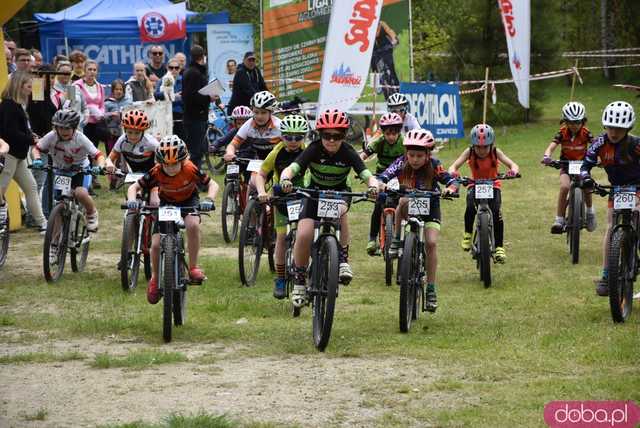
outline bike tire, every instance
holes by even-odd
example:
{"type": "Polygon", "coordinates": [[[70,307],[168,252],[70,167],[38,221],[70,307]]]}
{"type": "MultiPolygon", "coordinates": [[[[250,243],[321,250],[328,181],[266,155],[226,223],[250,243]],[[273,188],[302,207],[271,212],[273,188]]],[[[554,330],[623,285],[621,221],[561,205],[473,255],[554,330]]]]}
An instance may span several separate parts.
{"type": "Polygon", "coordinates": [[[315,347],[321,352],[325,350],[330,338],[332,329],[339,278],[339,260],[338,245],[335,236],[325,236],[319,244],[317,255],[318,260],[312,260],[313,272],[313,282],[312,286],[316,291],[313,297],[313,334],[315,347]]]}
{"type": "Polygon", "coordinates": [[[399,312],[399,327],[401,332],[405,333],[409,332],[416,308],[416,267],[414,262],[416,258],[417,246],[417,240],[414,232],[409,232],[405,236],[402,256],[399,263],[400,279],[399,312]]]}
{"type": "Polygon", "coordinates": [[[239,206],[239,199],[235,183],[230,182],[225,185],[223,193],[221,207],[221,220],[223,236],[225,242],[230,243],[236,240],[238,233],[238,229],[240,217],[239,206]]]}
{"type": "Polygon", "coordinates": [[[583,220],[582,216],[583,210],[583,196],[582,189],[575,187],[573,191],[573,202],[571,211],[571,231],[570,229],[571,237],[571,244],[570,244],[572,260],[572,264],[579,264],[580,240],[580,236],[583,220]]]}
{"type": "Polygon", "coordinates": [[[480,276],[485,288],[489,288],[491,285],[491,244],[491,239],[489,235],[490,231],[489,222],[489,213],[480,213],[478,216],[478,254],[480,269],[480,276]]]}
{"type": "Polygon", "coordinates": [[[71,267],[73,272],[81,272],[85,269],[90,247],[90,236],[87,229],[86,218],[82,211],[76,218],[76,224],[75,224],[73,241],[75,246],[70,248],[70,257],[71,267]]]}
{"type": "Polygon", "coordinates": [[[615,323],[624,323],[631,313],[633,298],[633,286],[632,273],[628,271],[632,262],[631,258],[635,256],[631,242],[631,238],[627,236],[627,231],[622,228],[617,228],[611,235],[608,251],[608,274],[609,300],[612,318],[615,323]]]}
{"type": "Polygon", "coordinates": [[[254,285],[259,269],[262,250],[262,240],[261,231],[262,211],[258,203],[255,199],[251,199],[248,203],[243,216],[240,230],[239,241],[239,253],[238,262],[240,278],[242,284],[248,287],[254,285]]]}
{"type": "Polygon", "coordinates": [[[10,229],[9,231],[10,224],[9,215],[7,211],[7,216],[6,220],[4,224],[0,224],[0,268],[2,268],[6,262],[8,253],[10,237],[10,229]]]}
{"type": "Polygon", "coordinates": [[[139,239],[138,233],[139,227],[139,216],[135,213],[127,213],[124,220],[121,245],[120,268],[121,284],[123,291],[131,291],[136,288],[139,274],[140,262],[140,256],[136,251],[139,239]]]}
{"type": "Polygon", "coordinates": [[[181,255],[181,256],[176,258],[176,282],[177,286],[173,293],[173,306],[174,326],[182,326],[186,320],[186,307],[187,301],[186,297],[187,285],[185,280],[186,278],[186,272],[185,265],[182,258],[184,255],[184,244],[182,236],[178,234],[176,242],[177,242],[176,247],[181,255]]]}
{"type": "Polygon", "coordinates": [[[160,267],[159,271],[160,275],[159,286],[162,287],[163,299],[163,339],[165,343],[171,342],[172,338],[173,316],[173,299],[176,286],[176,238],[173,234],[168,234],[163,237],[162,244],[162,250],[160,260],[160,267]]]}
{"type": "Polygon", "coordinates": [[[66,259],[68,238],[69,221],[65,214],[66,207],[62,204],[58,204],[52,210],[49,216],[43,247],[43,271],[45,279],[48,283],[55,282],[62,276],[66,259]],[[53,260],[50,256],[53,245],[57,246],[56,253],[53,260]],[[52,242],[56,231],[58,235],[57,243],[52,242]],[[52,265],[51,261],[55,261],[55,270],[52,265]],[[60,231],[54,230],[57,224],[60,231]]]}
{"type": "Polygon", "coordinates": [[[208,149],[211,142],[216,140],[222,137],[223,133],[219,129],[214,127],[210,127],[205,134],[203,144],[206,149],[204,155],[205,165],[209,173],[213,175],[220,173],[223,169],[225,164],[223,159],[214,153],[210,153],[208,149]],[[213,134],[210,138],[209,134],[213,134]]]}
{"type": "Polygon", "coordinates": [[[390,247],[393,239],[394,225],[394,217],[390,212],[384,216],[384,227],[381,231],[379,235],[384,236],[384,242],[382,247],[385,263],[385,281],[387,286],[391,286],[393,281],[393,264],[394,260],[389,254],[390,247]]]}
{"type": "Polygon", "coordinates": [[[143,260],[144,272],[146,280],[149,281],[152,277],[151,254],[151,246],[152,234],[154,223],[153,217],[149,215],[145,215],[144,219],[143,236],[143,243],[142,247],[143,253],[143,260]]]}
{"type": "MultiPolygon", "coordinates": [[[[286,237],[285,266],[286,296],[288,300],[293,290],[294,282],[294,268],[293,247],[295,240],[295,230],[291,230],[286,237]]],[[[290,303],[291,308],[291,312],[293,317],[299,317],[301,312],[301,308],[297,307],[290,303]]]]}

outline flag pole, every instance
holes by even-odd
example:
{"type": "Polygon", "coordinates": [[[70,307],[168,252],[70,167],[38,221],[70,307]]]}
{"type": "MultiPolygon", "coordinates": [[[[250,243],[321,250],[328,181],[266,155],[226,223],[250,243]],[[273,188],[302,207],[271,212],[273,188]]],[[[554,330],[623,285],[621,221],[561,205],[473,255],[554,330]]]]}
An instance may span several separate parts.
{"type": "Polygon", "coordinates": [[[483,124],[486,124],[486,120],[488,104],[488,93],[489,87],[488,83],[489,75],[489,67],[486,67],[485,72],[484,94],[483,113],[483,124]]]}
{"type": "Polygon", "coordinates": [[[263,30],[264,25],[263,18],[263,0],[259,0],[260,16],[260,61],[262,61],[264,67],[264,46],[263,41],[264,37],[263,30]]]}
{"type": "Polygon", "coordinates": [[[410,67],[410,78],[412,82],[415,81],[414,68],[414,62],[413,43],[412,20],[412,4],[411,0],[409,0],[409,47],[410,55],[409,59],[410,67]]]}
{"type": "Polygon", "coordinates": [[[573,101],[574,98],[575,88],[577,77],[577,71],[579,59],[576,59],[574,69],[574,73],[573,73],[571,90],[570,97],[570,101],[573,101]]]}

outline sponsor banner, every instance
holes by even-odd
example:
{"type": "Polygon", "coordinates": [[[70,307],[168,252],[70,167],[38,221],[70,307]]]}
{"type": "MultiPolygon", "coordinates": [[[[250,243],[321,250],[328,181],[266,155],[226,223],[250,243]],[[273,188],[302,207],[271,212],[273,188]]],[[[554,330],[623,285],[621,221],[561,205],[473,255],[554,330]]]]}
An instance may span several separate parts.
{"type": "Polygon", "coordinates": [[[172,103],[171,101],[157,101],[153,103],[137,102],[122,109],[122,114],[123,113],[129,110],[138,109],[145,111],[149,118],[151,126],[147,132],[156,137],[158,140],[165,136],[173,134],[173,126],[172,103]]]}
{"type": "MultiPolygon", "coordinates": [[[[312,101],[317,100],[322,69],[325,47],[332,7],[334,3],[344,3],[330,0],[262,0],[264,13],[264,57],[261,65],[265,79],[277,81],[267,85],[279,98],[291,98],[296,95],[312,101]],[[280,79],[308,80],[306,82],[288,82],[280,79]]],[[[370,69],[361,74],[364,81],[369,71],[382,73],[381,85],[399,85],[400,80],[410,80],[409,56],[409,0],[384,0],[379,25],[375,27],[376,36],[371,39],[373,46],[371,59],[366,62],[370,69]]],[[[346,82],[353,81],[346,69],[350,68],[353,73],[353,66],[345,63],[341,71],[338,63],[330,72],[336,71],[339,78],[346,82]]],[[[398,89],[378,90],[386,96],[398,89]]],[[[349,15],[343,18],[357,20],[359,15],[352,17],[350,8],[349,15]]],[[[348,4],[355,3],[349,0],[348,4]]]]}
{"type": "Polygon", "coordinates": [[[508,48],[509,58],[509,62],[512,74],[518,93],[518,100],[523,107],[529,108],[529,89],[530,55],[530,0],[498,0],[498,4],[500,9],[508,48]]]}
{"type": "Polygon", "coordinates": [[[253,26],[250,24],[211,24],[207,26],[207,40],[208,62],[209,79],[216,78],[221,82],[224,89],[225,90],[221,96],[222,102],[226,104],[231,97],[232,83],[236,66],[242,63],[245,52],[254,50],[253,37],[253,26]]]}
{"type": "Polygon", "coordinates": [[[441,83],[410,83],[400,82],[400,92],[405,94],[409,100],[410,112],[416,117],[422,128],[430,130],[436,138],[442,139],[451,138],[464,138],[464,133],[462,111],[459,86],[455,84],[441,83]]]}
{"type": "Polygon", "coordinates": [[[148,9],[140,9],[136,10],[141,41],[150,43],[163,42],[186,38],[186,3],[181,3],[148,9]]]}

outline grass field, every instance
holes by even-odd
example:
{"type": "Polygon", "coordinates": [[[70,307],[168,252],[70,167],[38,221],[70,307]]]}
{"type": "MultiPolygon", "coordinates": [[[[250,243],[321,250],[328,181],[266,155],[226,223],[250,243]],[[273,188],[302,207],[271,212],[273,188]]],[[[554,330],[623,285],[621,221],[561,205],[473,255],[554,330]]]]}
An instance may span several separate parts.
{"type": "MultiPolygon", "coordinates": [[[[552,400],[640,400],[640,316],[635,312],[626,324],[613,325],[607,299],[596,297],[592,282],[600,271],[602,233],[606,207],[602,197],[595,200],[599,226],[595,233],[583,233],[580,265],[571,265],[564,237],[549,235],[557,194],[557,171],[538,164],[543,152],[558,127],[559,112],[569,93],[568,87],[550,84],[542,122],[509,127],[496,126],[498,146],[520,165],[523,178],[503,184],[503,206],[507,263],[493,268],[494,286],[484,290],[470,256],[458,249],[463,227],[464,200],[444,202],[438,273],[439,309],[435,315],[423,316],[407,335],[398,330],[398,288],[384,286],[384,268],[380,258],[367,258],[365,251],[371,204],[356,205],[350,214],[353,236],[351,259],[356,277],[350,287],[341,289],[331,340],[325,353],[319,355],[312,345],[310,312],[307,308],[300,319],[290,318],[287,304],[273,299],[271,275],[264,266],[257,287],[243,289],[238,280],[235,245],[223,245],[218,211],[204,221],[202,265],[209,277],[204,286],[190,289],[187,325],[175,331],[173,344],[161,344],[161,306],[147,305],[143,285],[133,294],[122,293],[115,264],[118,257],[122,219],[118,196],[104,192],[98,197],[102,227],[92,246],[88,271],[77,275],[68,270],[60,283],[47,286],[41,274],[41,238],[30,230],[13,234],[8,262],[0,274],[0,378],[23,366],[34,367],[21,378],[0,382],[0,396],[36,375],[39,365],[63,366],[95,374],[96,382],[120,369],[127,378],[162,375],[164,368],[208,373],[211,379],[218,375],[215,367],[232,367],[240,384],[251,361],[268,361],[277,367],[263,382],[276,393],[301,402],[309,411],[296,413],[294,405],[262,395],[254,403],[265,411],[259,415],[228,402],[221,418],[216,399],[197,401],[183,416],[168,416],[177,409],[165,401],[149,415],[131,407],[124,418],[116,407],[112,414],[86,419],[86,425],[143,422],[126,426],[236,426],[312,425],[317,426],[544,426],[543,409],[552,400]],[[337,381],[336,391],[345,391],[340,401],[332,400],[323,388],[324,382],[337,381]],[[315,369],[292,374],[288,367],[306,367],[315,369]],[[305,385],[313,395],[295,393],[305,385]],[[194,423],[197,417],[211,422],[194,423]]],[[[65,418],[65,410],[40,398],[19,402],[16,393],[0,401],[0,416],[16,427],[33,423],[75,425],[80,422],[65,418]]],[[[640,103],[630,93],[604,86],[578,87],[576,98],[586,104],[591,132],[599,134],[601,110],[612,99],[626,99],[640,112],[640,103]]],[[[461,141],[443,149],[438,155],[447,167],[467,145],[461,141]]],[[[241,387],[231,382],[225,386],[232,393],[241,387]]],[[[174,387],[166,376],[165,389],[174,387]]],[[[95,385],[85,385],[89,395],[95,385]]],[[[595,177],[604,180],[600,170],[595,177]]]]}

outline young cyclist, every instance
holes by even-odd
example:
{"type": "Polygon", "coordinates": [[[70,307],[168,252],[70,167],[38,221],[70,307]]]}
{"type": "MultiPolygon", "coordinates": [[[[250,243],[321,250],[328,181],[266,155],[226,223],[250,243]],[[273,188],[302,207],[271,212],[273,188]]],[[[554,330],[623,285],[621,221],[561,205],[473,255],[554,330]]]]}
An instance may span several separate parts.
{"type": "Polygon", "coordinates": [[[130,110],[125,112],[122,118],[122,125],[124,129],[124,134],[119,137],[108,157],[106,163],[106,168],[107,172],[112,173],[116,170],[116,166],[119,162],[126,163],[129,171],[135,173],[146,173],[155,165],[155,152],[159,144],[155,137],[144,132],[151,126],[147,114],[141,110],[130,110]]]}
{"type": "MultiPolygon", "coordinates": [[[[368,170],[353,147],[345,143],[346,133],[349,127],[349,120],[344,112],[335,109],[322,112],[317,118],[316,128],[320,133],[320,140],[312,142],[280,176],[280,184],[284,192],[290,192],[293,186],[292,180],[309,169],[310,177],[310,187],[323,190],[346,191],[350,190],[348,175],[353,168],[360,178],[368,183],[370,196],[376,196],[378,182],[374,175],[368,170]]],[[[307,199],[300,214],[294,248],[295,269],[294,288],[291,296],[293,304],[299,308],[307,303],[306,283],[306,272],[313,238],[314,222],[317,218],[317,200],[307,199]]],[[[351,281],[353,274],[348,259],[349,230],[346,206],[342,208],[340,242],[341,245],[339,273],[340,282],[346,285],[351,281]]]]}
{"type": "MultiPolygon", "coordinates": [[[[403,120],[399,114],[395,113],[384,113],[379,121],[379,125],[382,132],[382,135],[370,142],[360,156],[363,161],[375,154],[377,157],[376,174],[380,174],[385,171],[388,166],[400,156],[404,155],[403,136],[401,132],[403,124],[403,120]]],[[[369,241],[367,245],[367,253],[371,256],[375,255],[379,250],[377,237],[380,231],[380,217],[385,203],[381,201],[377,201],[371,217],[369,237],[369,241]]]]}
{"type": "MultiPolygon", "coordinates": [[[[484,124],[478,124],[471,129],[471,147],[464,150],[447,171],[457,177],[459,168],[467,161],[473,179],[491,179],[497,177],[500,163],[502,163],[508,168],[507,175],[516,176],[519,172],[519,167],[499,149],[495,147],[495,133],[491,126],[484,124]]],[[[502,263],[506,262],[506,253],[503,245],[504,225],[501,210],[501,181],[494,181],[494,197],[490,204],[494,221],[495,256],[497,262],[502,263]]],[[[463,251],[469,251],[471,247],[472,232],[476,214],[475,193],[471,184],[467,193],[467,202],[465,214],[465,229],[461,245],[463,251]]]]}
{"type": "Polygon", "coordinates": [[[227,134],[215,141],[210,147],[210,152],[216,152],[221,149],[226,148],[236,135],[238,131],[248,120],[252,118],[253,112],[249,107],[245,106],[238,106],[233,109],[231,116],[233,123],[233,128],[227,134]]]}
{"type": "MultiPolygon", "coordinates": [[[[53,130],[46,134],[35,146],[33,152],[33,168],[40,168],[44,166],[40,153],[48,153],[53,160],[53,168],[60,170],[68,170],[74,168],[85,168],[89,166],[89,156],[94,162],[93,173],[99,173],[105,165],[104,156],[85,135],[77,131],[80,120],[80,116],[76,111],[68,109],[57,110],[52,119],[53,130]]],[[[77,200],[82,204],[86,211],[87,223],[87,231],[96,232],[98,228],[98,212],[95,204],[88,191],[93,177],[90,173],[74,175],[71,182],[71,187],[77,200]]]]}
{"type": "MultiPolygon", "coordinates": [[[[439,160],[430,155],[435,145],[435,140],[431,132],[423,129],[409,131],[405,136],[403,144],[406,151],[405,155],[395,160],[379,177],[382,183],[380,187],[384,190],[387,182],[396,177],[400,184],[413,189],[435,191],[439,190],[438,182],[446,186],[442,194],[446,196],[457,192],[457,186],[455,180],[443,167],[439,160]]],[[[436,281],[437,259],[437,240],[439,235],[441,218],[439,199],[431,199],[430,213],[425,220],[425,243],[427,255],[425,259],[425,267],[427,271],[426,302],[427,310],[434,313],[437,308],[436,281]]],[[[401,243],[401,221],[408,217],[408,198],[401,198],[396,211],[395,228],[395,236],[389,251],[392,256],[397,256],[401,243]]]]}
{"type": "MultiPolygon", "coordinates": [[[[633,107],[629,103],[622,101],[616,101],[609,104],[603,111],[602,122],[606,132],[595,138],[592,144],[588,150],[581,168],[581,177],[585,188],[593,187],[593,180],[590,175],[591,169],[600,161],[612,186],[636,185],[640,183],[640,138],[634,136],[629,133],[635,123],[635,115],[633,107]]],[[[596,291],[599,296],[608,296],[609,292],[608,285],[607,255],[610,235],[613,219],[613,201],[610,197],[608,202],[607,225],[603,241],[603,267],[601,279],[596,282],[596,291]]]]}
{"type": "Polygon", "coordinates": [[[408,111],[409,102],[405,95],[401,93],[395,93],[390,96],[387,101],[387,108],[389,112],[393,112],[399,114],[403,120],[403,130],[405,133],[411,130],[417,129],[421,129],[421,128],[416,118],[410,113],[408,111]]]}
{"type": "MultiPolygon", "coordinates": [[[[309,130],[308,124],[305,118],[299,115],[287,115],[280,124],[280,128],[282,141],[276,145],[264,161],[259,172],[255,175],[255,180],[258,196],[261,202],[266,202],[269,198],[265,188],[266,181],[273,175],[273,184],[279,184],[281,172],[292,163],[305,148],[304,140],[309,130]]],[[[273,294],[278,299],[283,299],[286,295],[285,270],[285,255],[286,249],[285,245],[286,231],[288,220],[286,204],[279,204],[276,208],[275,216],[276,239],[275,254],[276,276],[273,294]]],[[[304,176],[299,175],[292,181],[295,186],[303,187],[304,176]]]]}
{"type": "MultiPolygon", "coordinates": [[[[167,205],[182,207],[192,207],[199,206],[200,211],[208,211],[214,208],[214,200],[219,188],[217,184],[195,166],[188,158],[188,153],[186,145],[180,138],[174,135],[162,138],[155,152],[156,165],[128,189],[128,208],[134,210],[138,208],[136,196],[142,189],[150,191],[156,187],[160,206],[167,205]],[[198,190],[198,185],[207,186],[207,196],[203,201],[199,201],[198,190]]],[[[187,245],[189,256],[189,273],[190,281],[194,284],[201,284],[205,277],[204,272],[197,266],[200,243],[200,217],[189,210],[182,210],[187,236],[187,245]]],[[[156,304],[161,296],[157,284],[160,247],[160,236],[157,223],[155,223],[151,249],[152,259],[152,277],[149,282],[147,290],[147,299],[149,303],[156,304]]]]}
{"type": "MultiPolygon", "coordinates": [[[[593,137],[585,125],[586,121],[585,108],[580,102],[569,102],[563,106],[562,113],[561,128],[545,151],[541,162],[548,166],[552,161],[551,155],[559,145],[561,149],[560,160],[571,161],[578,161],[583,160],[593,137]]],[[[568,172],[568,165],[563,165],[560,171],[560,189],[558,200],[556,218],[551,228],[551,234],[560,234],[564,231],[566,209],[568,202],[567,198],[570,188],[570,178],[568,172]]],[[[596,229],[596,217],[592,201],[592,195],[589,191],[585,193],[587,230],[591,232],[596,229]]]]}

